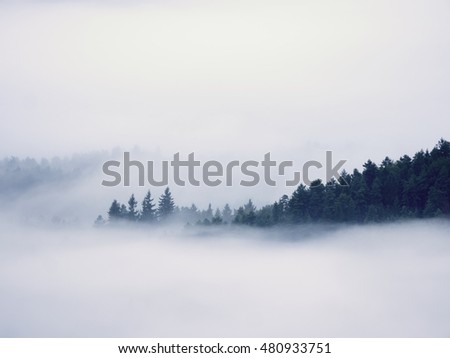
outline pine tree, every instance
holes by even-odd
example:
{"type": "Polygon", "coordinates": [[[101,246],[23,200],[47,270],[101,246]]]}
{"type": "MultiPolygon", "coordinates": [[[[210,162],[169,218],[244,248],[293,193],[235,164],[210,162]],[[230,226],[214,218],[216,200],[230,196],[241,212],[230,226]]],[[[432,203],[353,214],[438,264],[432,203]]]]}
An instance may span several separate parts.
{"type": "Polygon", "coordinates": [[[244,206],[244,210],[245,214],[249,215],[252,211],[254,213],[256,211],[256,207],[253,204],[252,200],[250,198],[249,201],[244,206]]]}
{"type": "Polygon", "coordinates": [[[271,216],[275,225],[281,222],[282,214],[282,208],[279,202],[274,202],[274,203],[272,206],[272,211],[271,216]]]}
{"type": "Polygon", "coordinates": [[[121,204],[120,209],[120,218],[123,219],[127,219],[128,217],[128,212],[127,207],[123,204],[121,204]]]}
{"type": "Polygon", "coordinates": [[[311,183],[309,190],[310,195],[309,202],[308,211],[310,216],[313,221],[317,221],[322,219],[323,214],[324,200],[324,196],[325,188],[320,179],[317,179],[311,183]]]}
{"type": "Polygon", "coordinates": [[[231,223],[233,218],[232,217],[232,212],[230,207],[227,203],[222,211],[222,216],[224,223],[231,223]]]}
{"type": "Polygon", "coordinates": [[[132,194],[128,202],[128,219],[133,222],[138,220],[139,218],[139,213],[137,210],[137,204],[138,204],[135,198],[134,194],[132,194]]]}
{"type": "Polygon", "coordinates": [[[193,203],[189,209],[188,213],[188,217],[187,217],[189,221],[193,223],[199,220],[200,218],[200,214],[198,209],[196,205],[194,204],[193,203]]]}
{"type": "MultiPolygon", "coordinates": [[[[310,187],[300,185],[289,198],[285,195],[272,205],[267,205],[257,210],[251,199],[232,214],[232,210],[227,203],[221,213],[217,209],[214,215],[210,203],[207,210],[199,212],[194,204],[189,208],[185,207],[178,209],[174,203],[168,187],[160,198],[157,215],[161,221],[170,215],[175,214],[203,225],[222,222],[248,225],[267,226],[285,223],[302,223],[323,221],[342,222],[377,222],[402,218],[443,216],[448,218],[450,214],[450,143],[441,139],[431,152],[421,150],[412,157],[405,155],[395,162],[387,157],[378,165],[369,160],[365,163],[362,173],[355,169],[351,175],[343,171],[339,180],[332,180],[324,185],[318,180],[312,183],[310,187]]],[[[114,200],[108,212],[110,223],[123,218],[136,219],[136,203],[133,194],[128,203],[128,208],[114,200]]],[[[142,204],[142,221],[146,218],[155,218],[155,211],[149,191],[142,204]]]]}
{"type": "Polygon", "coordinates": [[[207,219],[208,221],[212,221],[213,217],[213,212],[211,203],[210,203],[207,210],[202,211],[202,217],[203,219],[207,219]]]}
{"type": "Polygon", "coordinates": [[[255,225],[261,227],[265,227],[270,226],[275,224],[274,220],[273,219],[273,206],[271,205],[266,205],[259,210],[257,211],[256,216],[255,225]]]}
{"type": "Polygon", "coordinates": [[[223,224],[222,223],[223,221],[221,216],[220,211],[219,209],[216,209],[214,216],[212,219],[212,224],[217,225],[223,224]]]}
{"type": "Polygon", "coordinates": [[[335,206],[334,212],[335,210],[337,220],[341,222],[345,222],[354,221],[355,219],[355,205],[352,199],[349,194],[343,193],[336,199],[335,206]]]}
{"type": "Polygon", "coordinates": [[[150,190],[149,190],[143,200],[142,205],[141,215],[140,216],[140,220],[145,223],[150,223],[155,221],[156,217],[156,213],[155,204],[153,204],[153,198],[152,198],[150,190]]]}
{"type": "Polygon", "coordinates": [[[233,223],[238,224],[245,224],[246,222],[246,216],[243,206],[239,207],[237,211],[235,211],[233,223]]]}
{"type": "Polygon", "coordinates": [[[112,203],[108,212],[108,218],[110,222],[117,222],[121,217],[121,208],[120,203],[116,200],[115,199],[112,203]]]}
{"type": "Polygon", "coordinates": [[[378,169],[377,165],[370,160],[369,160],[362,166],[364,167],[363,176],[366,182],[368,188],[371,189],[374,181],[378,173],[378,169]]]}
{"type": "Polygon", "coordinates": [[[106,222],[103,217],[102,215],[98,215],[97,219],[95,220],[94,225],[96,227],[102,227],[104,226],[106,222]]]}
{"type": "Polygon", "coordinates": [[[174,201],[172,197],[172,195],[168,187],[167,187],[164,192],[161,196],[159,200],[157,213],[160,220],[164,220],[171,216],[173,214],[175,207],[174,201]]]}
{"type": "Polygon", "coordinates": [[[309,192],[305,185],[301,184],[292,195],[291,199],[289,201],[289,209],[288,213],[293,223],[307,222],[309,215],[308,211],[309,199],[309,192]]]}

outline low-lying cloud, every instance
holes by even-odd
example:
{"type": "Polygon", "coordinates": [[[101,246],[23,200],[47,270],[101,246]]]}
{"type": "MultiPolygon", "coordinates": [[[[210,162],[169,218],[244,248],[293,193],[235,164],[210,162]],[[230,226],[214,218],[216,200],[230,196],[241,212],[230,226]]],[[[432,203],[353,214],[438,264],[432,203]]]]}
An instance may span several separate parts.
{"type": "Polygon", "coordinates": [[[340,227],[327,229],[314,227],[282,231],[233,230],[214,232],[204,229],[118,230],[32,230],[2,224],[0,272],[0,336],[5,337],[305,337],[319,336],[340,337],[448,337],[450,333],[449,283],[450,275],[450,243],[448,239],[449,223],[437,221],[422,221],[375,226],[340,227]]]}

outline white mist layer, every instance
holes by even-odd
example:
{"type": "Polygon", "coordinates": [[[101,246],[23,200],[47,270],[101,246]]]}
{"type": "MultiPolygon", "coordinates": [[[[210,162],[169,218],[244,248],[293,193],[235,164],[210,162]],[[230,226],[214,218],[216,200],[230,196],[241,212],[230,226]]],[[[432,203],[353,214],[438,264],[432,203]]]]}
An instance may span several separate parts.
{"type": "Polygon", "coordinates": [[[81,231],[58,230],[38,231],[4,225],[0,243],[0,336],[5,337],[311,337],[450,337],[450,225],[436,220],[387,225],[350,227],[314,232],[314,227],[304,233],[276,231],[226,231],[211,235],[192,231],[94,230],[81,231]]]}

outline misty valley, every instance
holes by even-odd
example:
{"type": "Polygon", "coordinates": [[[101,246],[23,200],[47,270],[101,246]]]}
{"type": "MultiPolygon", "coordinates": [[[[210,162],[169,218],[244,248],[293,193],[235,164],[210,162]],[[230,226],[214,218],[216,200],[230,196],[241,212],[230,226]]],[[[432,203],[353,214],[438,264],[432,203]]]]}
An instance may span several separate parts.
{"type": "Polygon", "coordinates": [[[316,224],[297,231],[279,228],[261,229],[236,226],[231,229],[194,226],[189,229],[169,226],[147,229],[139,227],[107,227],[100,230],[94,228],[44,227],[31,228],[2,222],[0,262],[1,305],[0,336],[5,337],[257,337],[265,336],[276,337],[447,337],[450,331],[450,289],[448,284],[450,276],[450,224],[447,220],[430,219],[391,224],[341,225],[328,228],[316,224]]]}
{"type": "Polygon", "coordinates": [[[170,1],[0,0],[0,289],[0,358],[102,356],[151,352],[156,345],[189,348],[177,354],[191,355],[191,346],[229,347],[226,355],[320,354],[351,357],[450,357],[450,0],[397,1],[199,0],[170,1]]]}
{"type": "Polygon", "coordinates": [[[48,161],[8,158],[0,162],[0,195],[5,204],[0,212],[0,336],[5,337],[297,337],[327,336],[334,337],[448,337],[450,333],[450,235],[449,207],[450,201],[450,144],[442,139],[431,151],[419,151],[412,158],[406,155],[395,161],[387,158],[379,165],[367,160],[362,171],[342,172],[342,182],[322,183],[319,179],[309,187],[301,185],[289,196],[284,195],[274,203],[257,207],[251,199],[241,206],[226,204],[221,208],[176,205],[183,192],[166,188],[157,201],[153,199],[153,191],[143,191],[123,204],[111,197],[125,197],[124,188],[101,189],[96,171],[108,153],[98,153],[48,161]]]}
{"type": "Polygon", "coordinates": [[[449,218],[450,210],[450,143],[442,138],[431,152],[421,150],[412,157],[405,155],[395,162],[387,156],[379,166],[370,160],[363,164],[364,171],[360,172],[356,169],[350,174],[343,172],[337,180],[333,179],[324,184],[320,179],[312,181],[309,187],[301,184],[290,197],[284,195],[272,205],[266,205],[257,210],[251,199],[244,205],[233,211],[227,203],[223,209],[213,210],[210,203],[207,210],[199,210],[194,203],[189,207],[177,207],[168,186],[160,197],[158,203],[154,203],[150,190],[146,194],[141,203],[140,209],[133,193],[125,206],[114,199],[108,211],[108,221],[100,214],[95,222],[96,227],[128,223],[161,224],[172,222],[183,222],[189,225],[220,225],[227,224],[260,227],[285,226],[312,223],[359,223],[390,222],[401,219],[444,217],[449,218]]]}

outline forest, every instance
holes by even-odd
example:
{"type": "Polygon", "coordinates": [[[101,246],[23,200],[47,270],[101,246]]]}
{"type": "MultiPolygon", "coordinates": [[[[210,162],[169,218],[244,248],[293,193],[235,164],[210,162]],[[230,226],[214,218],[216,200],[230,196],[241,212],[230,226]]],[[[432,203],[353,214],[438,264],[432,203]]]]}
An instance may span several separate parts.
{"type": "Polygon", "coordinates": [[[126,205],[114,200],[107,213],[107,220],[100,214],[95,222],[96,226],[113,225],[128,222],[157,225],[167,222],[179,221],[189,225],[244,225],[262,227],[281,225],[311,223],[362,223],[385,222],[408,218],[450,217],[450,143],[442,138],[431,151],[420,150],[412,157],[405,155],[395,161],[387,157],[378,165],[370,160],[363,164],[362,172],[354,168],[353,173],[342,172],[340,180],[324,183],[320,180],[313,181],[310,186],[300,185],[290,196],[284,195],[277,201],[259,208],[255,207],[251,199],[238,208],[233,209],[227,204],[221,209],[213,210],[211,203],[206,210],[199,210],[194,203],[189,207],[178,207],[168,187],[156,202],[149,190],[140,204],[132,194],[126,205]]]}

